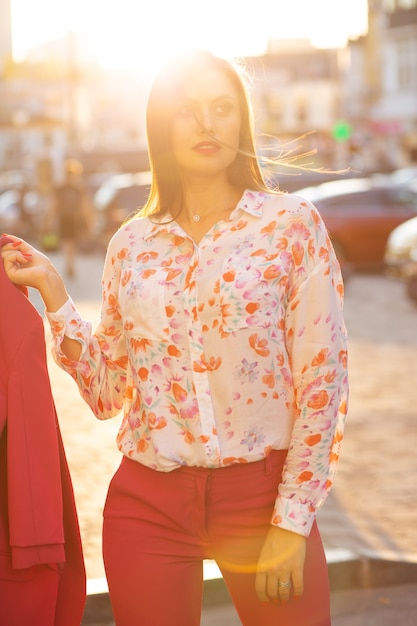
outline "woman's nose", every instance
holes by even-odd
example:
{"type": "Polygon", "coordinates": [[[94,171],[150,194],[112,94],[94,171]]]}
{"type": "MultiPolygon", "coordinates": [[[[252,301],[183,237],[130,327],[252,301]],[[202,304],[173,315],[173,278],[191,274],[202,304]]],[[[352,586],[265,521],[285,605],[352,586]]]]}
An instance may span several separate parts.
{"type": "Polygon", "coordinates": [[[214,124],[212,116],[209,112],[200,112],[200,113],[197,120],[200,128],[200,132],[202,133],[213,134],[214,132],[214,124]]]}

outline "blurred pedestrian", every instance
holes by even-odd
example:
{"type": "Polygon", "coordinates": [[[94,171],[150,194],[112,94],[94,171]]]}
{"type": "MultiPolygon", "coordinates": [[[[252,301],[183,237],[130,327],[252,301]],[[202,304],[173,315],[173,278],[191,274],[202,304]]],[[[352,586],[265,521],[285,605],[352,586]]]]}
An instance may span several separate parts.
{"type": "Polygon", "coordinates": [[[77,380],[80,392],[100,420],[124,413],[116,443],[124,457],[110,484],[104,512],[103,551],[111,601],[117,626],[194,626],[200,623],[204,559],[216,559],[243,625],[330,626],[328,570],[315,517],[334,481],[347,407],[347,341],[342,312],[343,288],[339,266],[322,218],[311,203],[300,197],[268,190],[255,152],[252,117],[244,76],[235,64],[200,50],[168,64],[155,79],[147,106],[147,134],[153,181],[147,205],[117,231],[110,242],[104,266],[101,320],[94,333],[68,296],[63,281],[47,257],[20,240],[4,248],[3,257],[10,280],[39,289],[52,327],[55,360],[77,380]]]}
{"type": "Polygon", "coordinates": [[[88,212],[87,205],[87,196],[82,183],[82,177],[83,169],[81,163],[74,159],[67,159],[64,166],[64,170],[65,178],[62,184],[56,187],[53,193],[52,220],[56,221],[58,239],[59,245],[64,255],[65,261],[65,269],[67,276],[71,278],[75,276],[75,268],[76,256],[79,243],[81,237],[85,237],[88,224],[87,219],[88,212]]]}

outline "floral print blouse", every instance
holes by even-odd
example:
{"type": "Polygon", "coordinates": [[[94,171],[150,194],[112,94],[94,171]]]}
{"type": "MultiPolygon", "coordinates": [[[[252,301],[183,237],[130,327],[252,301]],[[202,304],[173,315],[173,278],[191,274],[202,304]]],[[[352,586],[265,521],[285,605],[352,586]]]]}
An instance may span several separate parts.
{"type": "Polygon", "coordinates": [[[154,469],[167,472],[184,465],[218,468],[231,464],[259,461],[275,449],[289,449],[271,523],[307,536],[318,508],[326,497],[334,479],[347,409],[347,338],[342,314],[343,288],[340,269],[321,217],[311,203],[295,195],[246,191],[229,218],[216,224],[197,245],[174,220],[137,217],[120,228],[109,244],[103,273],[101,321],[93,334],[90,322],[83,320],[70,299],[57,313],[47,313],[53,333],[55,360],[77,380],[81,393],[99,420],[124,414],[116,443],[123,454],[154,469]],[[83,347],[79,362],[69,361],[59,348],[64,334],[79,341],[83,347]]]}

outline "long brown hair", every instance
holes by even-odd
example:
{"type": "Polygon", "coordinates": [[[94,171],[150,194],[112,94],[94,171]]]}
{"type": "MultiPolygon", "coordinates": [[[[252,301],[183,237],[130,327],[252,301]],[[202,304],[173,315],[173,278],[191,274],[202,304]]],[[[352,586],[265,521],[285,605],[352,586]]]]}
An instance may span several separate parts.
{"type": "Polygon", "coordinates": [[[243,68],[236,63],[215,55],[205,50],[197,50],[181,56],[166,66],[159,74],[154,81],[148,97],[146,123],[149,158],[152,175],[151,189],[146,205],[139,211],[142,216],[163,216],[182,205],[183,191],[172,147],[172,126],[176,103],[183,94],[187,83],[196,75],[200,75],[209,67],[214,67],[224,72],[237,90],[241,111],[240,143],[236,158],[228,168],[229,182],[240,189],[268,190],[256,155],[254,133],[253,114],[248,91],[248,81],[243,68]]]}

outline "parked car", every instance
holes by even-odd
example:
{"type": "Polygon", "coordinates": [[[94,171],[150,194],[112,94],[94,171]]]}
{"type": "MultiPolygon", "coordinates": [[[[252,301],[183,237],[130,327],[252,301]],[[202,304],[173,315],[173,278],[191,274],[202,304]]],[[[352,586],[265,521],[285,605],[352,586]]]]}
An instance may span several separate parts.
{"type": "Polygon", "coordinates": [[[417,189],[417,165],[412,165],[395,170],[389,176],[390,181],[395,184],[399,184],[406,185],[412,188],[417,189]]]}
{"type": "Polygon", "coordinates": [[[109,239],[129,214],[141,207],[145,204],[149,194],[151,183],[151,173],[147,171],[146,172],[130,173],[121,173],[112,175],[100,185],[93,197],[93,205],[95,213],[95,233],[97,238],[106,246],[109,239]]]}
{"type": "Polygon", "coordinates": [[[12,189],[17,189],[25,187],[33,187],[35,182],[33,173],[32,173],[27,170],[20,169],[4,170],[0,169],[0,193],[12,189]]]}
{"type": "Polygon", "coordinates": [[[340,179],[297,190],[296,194],[312,201],[323,217],[340,263],[345,276],[354,270],[370,271],[383,269],[385,260],[385,249],[389,235],[394,228],[408,219],[417,215],[417,191],[408,185],[394,182],[386,175],[361,178],[340,179]]]}
{"type": "Polygon", "coordinates": [[[395,228],[388,237],[385,253],[385,259],[386,271],[388,275],[398,278],[405,282],[407,293],[410,298],[417,303],[417,216],[404,222],[395,228]]]}
{"type": "Polygon", "coordinates": [[[36,191],[22,187],[23,188],[10,188],[0,193],[0,232],[4,232],[14,234],[20,237],[32,239],[38,234],[42,217],[40,210],[39,198],[36,191]]]}

